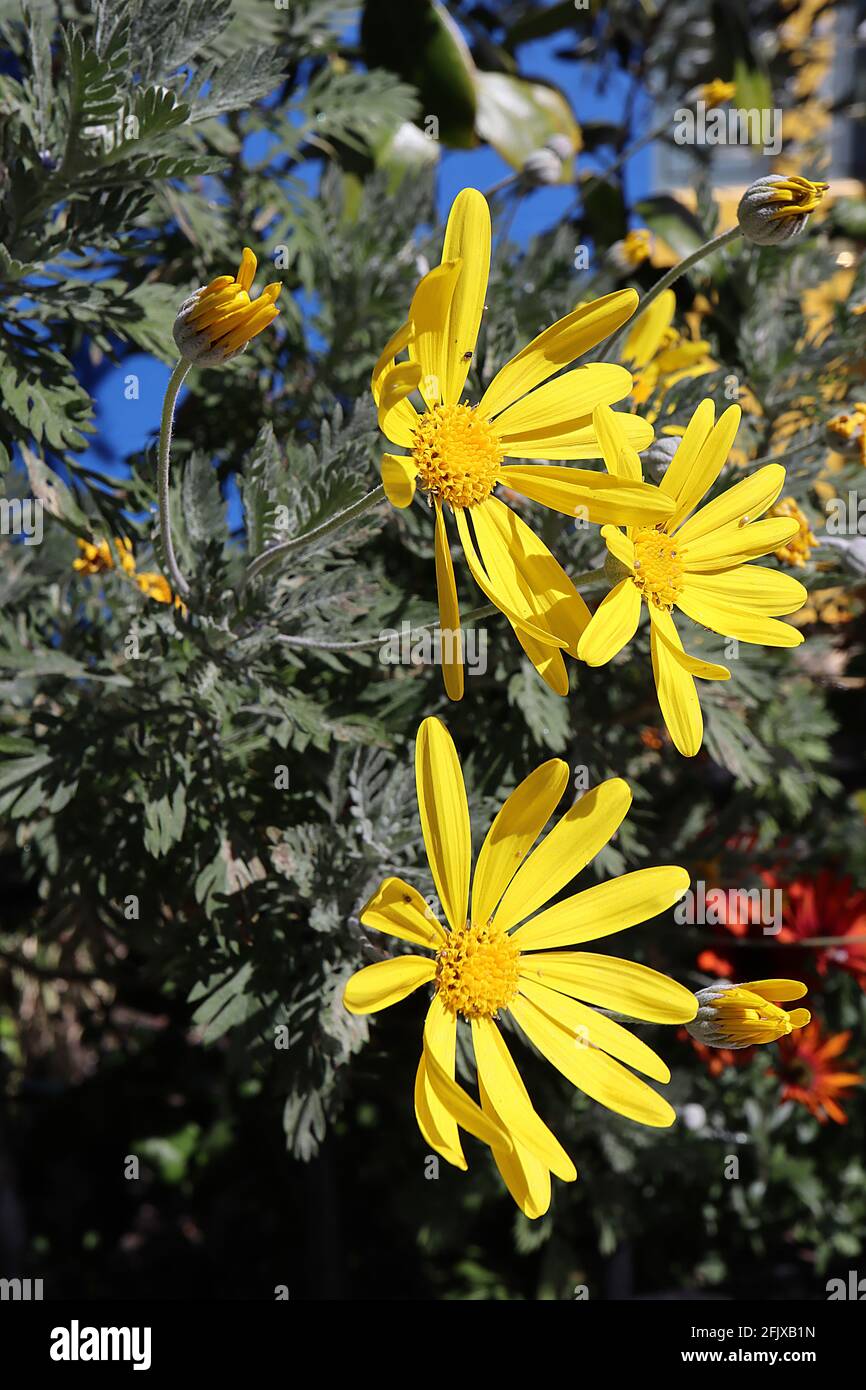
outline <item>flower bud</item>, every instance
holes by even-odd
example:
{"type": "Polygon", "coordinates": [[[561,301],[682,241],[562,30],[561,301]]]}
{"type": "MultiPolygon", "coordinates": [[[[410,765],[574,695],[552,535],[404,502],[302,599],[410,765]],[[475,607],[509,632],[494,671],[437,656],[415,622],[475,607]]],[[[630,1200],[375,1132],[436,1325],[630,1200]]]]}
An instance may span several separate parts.
{"type": "Polygon", "coordinates": [[[553,135],[542,147],[532,152],[525,160],[521,170],[521,176],[524,182],[534,185],[551,185],[561,181],[565,163],[572,154],[572,146],[567,136],[561,135],[553,135]]]}
{"type": "Polygon", "coordinates": [[[766,980],[737,985],[725,980],[720,980],[696,993],[698,1008],[695,1018],[685,1026],[691,1037],[700,1043],[711,1047],[735,1049],[773,1042],[810,1022],[810,1012],[802,1007],[789,1012],[779,1007],[777,1003],[801,998],[806,992],[806,986],[800,982],[789,980],[766,980]]]}
{"type": "Polygon", "coordinates": [[[220,276],[196,291],[183,303],[174,324],[173,334],[176,345],[183,358],[200,366],[220,365],[245,349],[251,339],[263,330],[279,313],[275,303],[282,287],[279,282],[268,285],[257,299],[251,299],[249,293],[257,266],[256,257],[249,248],[245,248],[236,276],[220,276]]]}
{"type": "Polygon", "coordinates": [[[800,176],[769,175],[756,181],[748,187],[739,204],[737,214],[739,226],[746,239],[758,245],[775,245],[787,240],[803,231],[810,213],[818,207],[829,185],[822,182],[815,183],[800,176]]]}

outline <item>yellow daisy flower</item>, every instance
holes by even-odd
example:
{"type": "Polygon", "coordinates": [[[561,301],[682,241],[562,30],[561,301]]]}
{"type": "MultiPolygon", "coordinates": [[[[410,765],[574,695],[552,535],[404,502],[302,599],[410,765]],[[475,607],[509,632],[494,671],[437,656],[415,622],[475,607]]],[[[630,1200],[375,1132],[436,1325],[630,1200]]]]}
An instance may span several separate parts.
{"type": "Polygon", "coordinates": [[[611,778],[577,800],[536,849],[531,849],[568,785],[569,767],[555,758],[538,767],[509,796],[491,825],[479,854],[470,891],[471,833],[465,786],[454,742],[439,719],[427,718],[418,731],[415,758],[418,803],[427,856],[446,921],[443,926],[415,888],[397,877],[386,878],[360,913],[363,925],[422,947],[429,955],[405,954],[361,969],[346,984],[343,1003],[352,1014],[368,1014],[397,1003],[425,983],[435,988],[426,1018],[415,1088],[415,1115],[425,1141],[450,1164],[466,1169],[458,1125],[488,1144],[508,1189],[526,1216],[537,1217],[549,1208],[551,1172],[567,1182],[577,1177],[573,1164],[535,1110],[496,1020],[505,1014],[537,1050],[574,1085],[608,1108],[646,1125],[665,1127],[676,1117],[669,1103],[627,1068],[632,1067],[663,1084],[671,1078],[667,1067],[648,1046],[590,1004],[650,1022],[673,1024],[693,1019],[698,1004],[690,991],[648,967],[619,959],[567,949],[623,930],[667,910],[688,888],[688,873],[675,865],[643,869],[592,887],[551,906],[545,906],[607,843],[627,814],[632,795],[625,781],[611,778]],[[478,1078],[480,1106],[454,1081],[458,1018],[470,1023],[478,1078]]]}
{"type": "Polygon", "coordinates": [[[244,248],[237,274],[219,276],[185,300],[176,318],[173,333],[176,345],[182,357],[201,366],[222,364],[243,351],[251,340],[266,328],[280,312],[275,303],[282,287],[279,282],[270,283],[257,298],[251,300],[250,293],[257,266],[256,255],[248,248],[244,248]]]}
{"type": "Polygon", "coordinates": [[[779,1007],[779,1003],[797,1000],[807,993],[807,986],[799,981],[780,979],[736,984],[722,980],[698,992],[696,999],[698,1007],[694,1019],[686,1025],[688,1033],[699,1042],[708,1046],[737,1049],[774,1042],[809,1023],[811,1014],[804,1008],[787,1011],[779,1007]]]}
{"type": "Polygon", "coordinates": [[[178,595],[174,594],[169,583],[161,573],[155,572],[146,572],[136,575],[136,582],[140,590],[147,598],[162,604],[171,604],[186,616],[188,609],[178,595]]]}
{"type": "Polygon", "coordinates": [[[774,553],[781,563],[794,567],[804,567],[810,559],[811,551],[819,546],[819,542],[812,530],[808,518],[793,498],[787,497],[779,500],[772,509],[770,515],[776,517],[783,516],[795,518],[799,528],[788,541],[776,549],[774,553]]]}
{"type": "Polygon", "coordinates": [[[700,86],[698,90],[698,97],[704,101],[707,107],[711,109],[726,103],[733,99],[736,91],[736,84],[714,77],[712,80],[700,86]]]}
{"type": "MultiPolygon", "coordinates": [[[[505,459],[538,460],[595,458],[601,453],[591,420],[594,406],[622,400],[631,390],[631,375],[621,366],[597,362],[555,377],[556,373],[617,329],[633,313],[638,300],[635,290],[622,290],[578,308],[546,330],[497,373],[476,406],[461,400],[484,309],[490,262],[490,214],[484,197],[472,188],[458,194],[447,222],[442,263],[422,279],[413,297],[408,320],[390,339],[374,368],[371,385],[383,434],[408,453],[383,455],[382,478],[387,498],[398,509],[411,505],[418,483],[435,507],[435,567],[442,630],[459,633],[460,617],[444,509],[451,508],[471,574],[487,598],[507,617],[527,655],[553,690],[565,696],[569,684],[561,650],[574,654],[589,613],[569,578],[533,530],[493,493],[498,483],[563,515],[595,522],[651,524],[667,515],[667,500],[645,486],[591,471],[538,463],[504,464],[505,459]],[[417,389],[426,408],[420,415],[408,397],[417,389]],[[396,362],[405,349],[409,360],[396,362]]],[[[459,700],[464,692],[460,641],[443,642],[443,673],[448,696],[459,700]]],[[[621,425],[631,444],[640,450],[652,441],[651,425],[629,415],[621,425]]]]}
{"type": "MultiPolygon", "coordinates": [[[[620,578],[596,611],[581,638],[577,654],[592,667],[609,662],[636,634],[644,600],[649,610],[652,665],[660,707],[675,747],[685,756],[696,755],[702,743],[703,721],[694,679],[725,680],[731,676],[727,668],[694,658],[685,652],[671,613],[674,607],[699,624],[723,636],[761,645],[791,647],[801,644],[803,635],[777,617],[795,612],[806,602],[807,591],[793,576],[745,562],[769,554],[793,537],[800,525],[796,518],[783,517],[757,520],[777,499],[785,480],[785,469],[776,463],[762,467],[695,512],[700,502],[719,476],[737,432],[741,413],[738,406],[729,406],[716,424],[713,401],[705,400],[697,407],[659,488],[675,502],[672,517],[657,527],[605,528],[601,531],[620,578]]],[[[618,427],[617,417],[609,409],[598,407],[595,420],[608,469],[635,480],[641,478],[641,462],[618,427]]]]}
{"type": "Polygon", "coordinates": [[[649,399],[661,385],[666,390],[683,378],[695,378],[715,370],[717,365],[709,354],[709,343],[703,339],[693,340],[685,337],[672,326],[677,303],[674,290],[665,290],[640,316],[626,337],[623,349],[623,359],[634,375],[632,399],[639,406],[649,399]]]}
{"type": "MultiPolygon", "coordinates": [[[[115,556],[107,539],[95,543],[78,538],[76,544],[82,553],[73,561],[72,568],[78,572],[90,576],[116,569],[115,556]]],[[[126,574],[133,574],[135,570],[135,563],[131,544],[126,538],[116,537],[114,543],[120,567],[126,574]]]]}

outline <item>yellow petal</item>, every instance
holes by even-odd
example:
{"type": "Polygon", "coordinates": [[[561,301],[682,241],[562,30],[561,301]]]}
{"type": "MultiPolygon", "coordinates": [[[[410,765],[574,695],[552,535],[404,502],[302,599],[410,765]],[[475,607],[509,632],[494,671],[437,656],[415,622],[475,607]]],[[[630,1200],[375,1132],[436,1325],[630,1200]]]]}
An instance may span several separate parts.
{"type": "Polygon", "coordinates": [[[474,920],[484,922],[491,918],[498,902],[528,852],[538,837],[560,800],[569,780],[569,765],[559,759],[551,759],[537,768],[523,780],[507,798],[491,825],[478,857],[473,881],[472,908],[474,920]]]}
{"type": "MultiPolygon", "coordinates": [[[[504,567],[491,573],[486,570],[476,550],[468,525],[465,509],[457,508],[455,514],[461,541],[466,559],[473,577],[485,596],[503,612],[515,627],[519,627],[543,644],[561,648],[565,646],[565,640],[554,636],[548,631],[538,613],[531,608],[517,582],[514,565],[510,558],[504,567]]],[[[499,555],[497,550],[493,556],[494,561],[499,555]]]]}
{"type": "Polygon", "coordinates": [[[463,263],[452,297],[444,330],[444,372],[443,399],[446,404],[453,404],[459,401],[467,376],[471,357],[475,349],[486,295],[490,261],[491,230],[489,209],[483,194],[468,187],[459,193],[452,206],[448,220],[442,254],[443,263],[459,260],[463,263]]]}
{"type": "Polygon", "coordinates": [[[519,988],[522,995],[529,999],[551,1019],[577,1040],[579,1045],[597,1048],[624,1062],[654,1079],[666,1084],[671,1080],[669,1068],[654,1051],[620,1024],[591,1008],[535,980],[522,977],[519,988]]]}
{"type": "Polygon", "coordinates": [[[523,627],[512,624],[512,628],[520,645],[539,675],[556,695],[564,698],[569,692],[569,680],[568,671],[560,649],[540,641],[529,635],[523,627]]]}
{"type": "Polygon", "coordinates": [[[497,1025],[489,1018],[472,1019],[472,1036],[479,1078],[503,1126],[518,1143],[527,1148],[554,1173],[565,1181],[572,1181],[577,1177],[574,1165],[552,1133],[536,1113],[497,1025]]]}
{"type": "Polygon", "coordinates": [[[379,427],[388,439],[402,447],[411,448],[414,443],[414,432],[419,418],[414,407],[407,398],[418,385],[420,377],[420,368],[417,363],[401,363],[388,371],[382,379],[378,415],[379,427]]]}
{"type": "Polygon", "coordinates": [[[675,656],[671,648],[677,646],[682,647],[671,616],[651,604],[649,608],[651,619],[651,655],[653,672],[660,708],[674,745],[683,756],[692,757],[700,750],[703,734],[703,719],[693,676],[675,656]],[[663,629],[668,640],[661,640],[658,629],[663,629]]]}
{"type": "Polygon", "coordinates": [[[676,507],[673,515],[666,524],[666,529],[670,532],[676,529],[699,503],[718,477],[726,461],[737,432],[742,413],[739,406],[733,404],[722,415],[708,436],[688,476],[676,497],[676,507]]]}
{"type": "Polygon", "coordinates": [[[641,594],[630,578],[626,578],[614,587],[607,595],[593,616],[580,641],[577,656],[591,666],[600,666],[605,664],[629,642],[636,632],[641,612],[641,594]]]}
{"type": "Polygon", "coordinates": [[[521,590],[532,606],[545,613],[545,627],[565,641],[572,655],[576,655],[578,642],[590,618],[589,610],[570,579],[540,538],[519,516],[496,497],[490,496],[483,505],[472,511],[483,559],[486,567],[486,548],[483,537],[487,537],[489,525],[493,525],[513,562],[521,583],[521,590]]]}
{"type": "Polygon", "coordinates": [[[445,1025],[437,1022],[440,1011],[446,1012],[436,996],[433,1001],[424,1029],[424,1048],[426,1076],[432,1090],[447,1112],[463,1128],[488,1145],[500,1145],[508,1152],[512,1147],[510,1137],[502,1126],[480,1108],[454,1079],[453,1064],[449,1064],[450,1054],[444,1045],[445,1025]]]}
{"type": "Polygon", "coordinates": [[[365,926],[437,951],[446,943],[446,933],[417,889],[398,877],[386,877],[360,912],[360,921],[365,926]]]}
{"type": "Polygon", "coordinates": [[[417,797],[425,847],[433,879],[447,919],[452,928],[464,927],[467,919],[471,848],[470,822],[464,782],[455,746],[443,723],[437,718],[428,717],[421,723],[416,740],[415,763],[417,797]]]}
{"type": "Polygon", "coordinates": [[[687,485],[697,461],[713,429],[715,417],[715,405],[711,399],[705,399],[696,408],[688,424],[670,464],[661,481],[660,488],[667,495],[677,500],[687,485]]]}
{"type": "Polygon", "coordinates": [[[639,313],[625,340],[623,348],[623,359],[638,368],[645,366],[653,357],[661,345],[666,330],[672,321],[676,305],[676,296],[671,289],[662,292],[647,309],[639,313]]]}
{"type": "MultiPolygon", "coordinates": [[[[461,1145],[457,1123],[434,1091],[427,1073],[426,1046],[422,1050],[416,1077],[414,1098],[416,1118],[423,1136],[435,1151],[439,1152],[449,1163],[464,1170],[468,1167],[461,1145]]],[[[455,1073],[456,1037],[456,1017],[445,1010],[435,996],[428,1011],[425,1027],[431,1038],[441,1067],[452,1078],[455,1073]]]]}
{"type": "Polygon", "coordinates": [[[769,464],[742,480],[709,503],[686,522],[677,533],[680,544],[689,547],[701,537],[710,537],[744,517],[756,520],[776,500],[785,482],[786,471],[780,464],[769,464]]]}
{"type": "Polygon", "coordinates": [[[636,292],[630,289],[615,292],[574,310],[541,333],[498,372],[482,397],[479,409],[489,419],[516,401],[614,332],[631,316],[638,301],[636,292]]]}
{"type": "Polygon", "coordinates": [[[692,542],[681,550],[685,569],[690,573],[711,574],[768,554],[778,549],[798,533],[799,523],[796,518],[781,517],[767,519],[742,526],[730,525],[692,542]]]}
{"type": "Polygon", "coordinates": [[[593,424],[600,444],[605,465],[610,474],[638,482],[642,481],[642,465],[639,455],[629,443],[621,424],[623,417],[612,410],[609,405],[599,405],[593,412],[593,424]]]}
{"type": "Polygon", "coordinates": [[[434,979],[436,971],[435,961],[411,955],[405,955],[371,965],[355,973],[346,984],[343,997],[344,1007],[353,1014],[366,1014],[378,1011],[399,1002],[424,983],[434,979]]]}
{"type": "Polygon", "coordinates": [[[631,376],[624,368],[611,364],[593,364],[577,368],[541,386],[510,406],[497,417],[493,426],[508,453],[520,456],[520,442],[524,437],[537,438],[542,435],[554,442],[554,437],[583,427],[586,419],[598,405],[610,405],[628,395],[631,387],[631,376]]]}
{"type": "MultiPolygon", "coordinates": [[[[506,1153],[498,1144],[490,1147],[498,1169],[512,1198],[527,1218],[536,1219],[545,1214],[549,1208],[551,1197],[550,1170],[528,1150],[513,1139],[513,1149],[506,1153]]],[[[495,1109],[479,1076],[479,1090],[483,1109],[497,1121],[502,1122],[495,1109]]]]}
{"type": "Polygon", "coordinates": [[[381,397],[382,381],[392,368],[399,353],[407,348],[413,334],[413,328],[411,322],[405,322],[391,337],[382,352],[374,367],[371,378],[371,390],[375,403],[378,407],[381,397]]]}
{"type": "Polygon", "coordinates": [[[440,640],[443,677],[446,691],[450,699],[458,701],[464,697],[464,680],[459,609],[453,566],[441,504],[436,500],[435,550],[435,566],[440,623],[440,640]]]}
{"type": "MultiPolygon", "coordinates": [[[[508,458],[535,460],[570,460],[599,458],[602,454],[602,447],[598,439],[591,414],[576,419],[570,428],[555,425],[537,427],[533,432],[525,431],[503,440],[503,449],[508,458]]],[[[630,447],[639,450],[646,448],[653,441],[654,433],[652,425],[641,417],[617,413],[630,447]]]]}
{"type": "Polygon", "coordinates": [[[784,979],[765,979],[743,983],[743,988],[773,1003],[787,1002],[801,998],[808,992],[806,984],[799,981],[784,979]]]}
{"type": "Polygon", "coordinates": [[[601,535],[610,553],[630,570],[634,570],[635,555],[633,542],[630,538],[615,526],[608,525],[601,528],[601,535]]]}
{"type": "Polygon", "coordinates": [[[560,992],[627,1016],[661,1024],[680,1024],[692,1021],[697,1011],[697,999],[691,991],[664,975],[644,965],[617,958],[585,952],[553,951],[521,956],[520,977],[528,976],[560,992]]]}
{"type": "Polygon", "coordinates": [[[431,270],[420,282],[413,297],[409,316],[414,332],[412,340],[408,343],[409,357],[421,367],[419,389],[427,405],[431,408],[443,400],[443,391],[447,377],[446,330],[455,290],[462,268],[462,261],[448,260],[431,270]]]}
{"type": "Polygon", "coordinates": [[[630,872],[607,882],[595,885],[547,909],[515,932],[512,938],[522,952],[552,949],[594,940],[613,934],[655,917],[669,908],[684,894],[689,885],[689,874],[679,866],[658,866],[630,872]]]}
{"type": "Polygon", "coordinates": [[[614,777],[602,783],[578,799],[518,870],[505,893],[495,915],[496,924],[505,931],[525,919],[553,897],[590,862],[616,831],[627,812],[632,798],[628,784],[614,777]]]}
{"type": "Polygon", "coordinates": [[[767,617],[777,617],[798,611],[808,599],[807,589],[793,576],[781,571],[762,566],[748,564],[716,573],[709,573],[697,576],[689,572],[688,587],[693,596],[703,595],[712,603],[719,601],[733,608],[744,608],[767,617]]]}
{"type": "Polygon", "coordinates": [[[783,647],[793,647],[802,644],[803,634],[794,627],[775,618],[762,616],[710,596],[713,576],[704,576],[702,587],[698,587],[689,575],[677,601],[678,608],[694,621],[724,636],[760,645],[783,647]]]}
{"type": "Polygon", "coordinates": [[[647,483],[634,482],[605,473],[582,469],[540,465],[508,465],[500,469],[500,481],[522,495],[566,516],[580,518],[595,524],[634,525],[653,525],[665,521],[670,514],[671,502],[660,490],[647,483]]]}
{"type": "Polygon", "coordinates": [[[614,1111],[641,1123],[657,1127],[665,1127],[674,1122],[675,1113],[669,1103],[645,1083],[604,1053],[594,1048],[579,1045],[574,1036],[554,1022],[528,998],[520,996],[510,1005],[510,1011],[530,1040],[555,1068],[587,1095],[614,1111]]]}
{"type": "Polygon", "coordinates": [[[381,458],[381,474],[386,496],[392,505],[401,509],[408,507],[414,498],[417,469],[415,462],[411,455],[395,455],[386,453],[381,458]]]}
{"type": "Polygon", "coordinates": [[[691,676],[706,680],[724,681],[730,679],[730,671],[725,667],[688,654],[683,647],[670,614],[662,610],[655,609],[651,616],[654,620],[652,632],[656,639],[666,647],[679,667],[691,676]]]}
{"type": "Polygon", "coordinates": [[[422,1051],[416,1074],[414,1093],[414,1104],[416,1119],[422,1135],[429,1147],[455,1166],[465,1171],[468,1166],[460,1144],[456,1122],[447,1113],[433,1091],[427,1077],[425,1057],[422,1051]],[[444,1134],[434,1119],[434,1104],[438,1109],[438,1114],[446,1120],[449,1128],[444,1134]]]}
{"type": "Polygon", "coordinates": [[[252,286],[257,266],[257,258],[250,248],[244,248],[238,270],[235,279],[244,291],[248,292],[252,286]]]}

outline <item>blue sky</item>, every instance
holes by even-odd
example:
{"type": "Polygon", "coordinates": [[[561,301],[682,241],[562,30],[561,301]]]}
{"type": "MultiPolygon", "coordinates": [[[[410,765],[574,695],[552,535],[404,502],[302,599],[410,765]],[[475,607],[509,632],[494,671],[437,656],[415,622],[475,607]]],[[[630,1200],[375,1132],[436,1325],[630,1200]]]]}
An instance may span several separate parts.
{"type": "MultiPolygon", "coordinates": [[[[123,457],[156,440],[162,399],[171,368],[142,352],[124,359],[120,367],[105,365],[85,384],[95,398],[97,432],[82,459],[90,466],[108,475],[124,472],[123,457]],[[128,400],[124,394],[126,379],[131,372],[138,377],[138,400],[128,400]]],[[[564,34],[525,45],[520,52],[522,75],[543,77],[558,84],[565,91],[580,122],[620,118],[627,79],[617,71],[605,75],[605,90],[599,90],[598,73],[592,65],[563,61],[555,57],[555,48],[564,46],[564,34]]],[[[437,196],[440,215],[444,217],[456,193],[468,184],[485,190],[513,171],[492,149],[485,147],[471,151],[444,151],[439,167],[437,196]]],[[[574,199],[572,191],[564,186],[536,190],[522,199],[510,230],[510,238],[523,245],[534,233],[557,222],[574,199]]],[[[644,149],[624,169],[629,203],[651,191],[652,157],[650,149],[644,149]]],[[[612,159],[610,150],[599,161],[590,156],[581,156],[583,168],[599,168],[612,159]]],[[[235,527],[241,518],[237,495],[230,496],[230,522],[235,527]]],[[[648,100],[636,112],[638,134],[651,113],[648,100]]],[[[314,188],[319,175],[318,165],[309,169],[314,188]]],[[[226,269],[215,265],[214,275],[226,269]]]]}

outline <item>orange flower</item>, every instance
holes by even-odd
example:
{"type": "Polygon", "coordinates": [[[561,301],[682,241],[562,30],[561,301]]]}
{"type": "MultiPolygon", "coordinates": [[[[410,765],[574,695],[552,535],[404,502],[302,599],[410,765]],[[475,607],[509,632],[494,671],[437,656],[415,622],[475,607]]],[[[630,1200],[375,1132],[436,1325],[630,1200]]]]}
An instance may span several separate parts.
{"type": "Polygon", "coordinates": [[[779,1063],[774,1072],[783,1083],[782,1100],[789,1099],[803,1105],[823,1124],[829,1119],[839,1124],[847,1123],[847,1116],[838,1101],[849,1099],[849,1089],[864,1082],[859,1073],[832,1070],[833,1061],[846,1049],[851,1036],[850,1030],[823,1038],[817,1019],[807,1026],[783,1038],[779,1045],[779,1063]]]}

